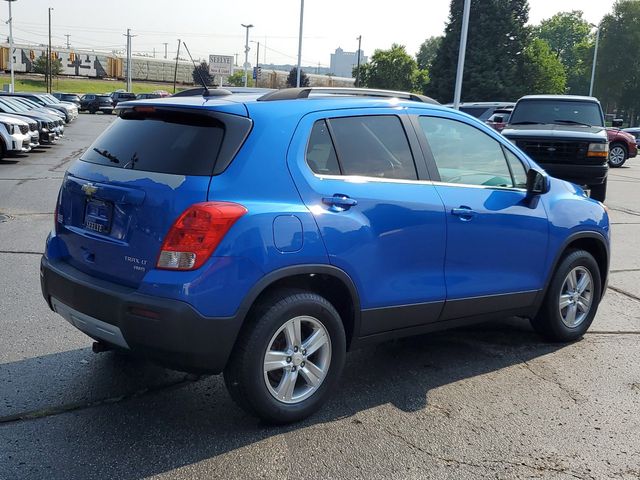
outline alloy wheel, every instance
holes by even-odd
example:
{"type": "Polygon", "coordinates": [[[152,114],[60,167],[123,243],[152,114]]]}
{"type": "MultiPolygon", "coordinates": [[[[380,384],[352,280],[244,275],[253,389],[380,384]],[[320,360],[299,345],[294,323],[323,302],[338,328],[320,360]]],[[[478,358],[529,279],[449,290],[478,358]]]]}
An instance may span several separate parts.
{"type": "Polygon", "coordinates": [[[310,316],[298,316],[287,321],[278,329],[269,342],[263,361],[263,370],[264,380],[268,390],[273,397],[279,401],[288,404],[300,403],[314,394],[319,388],[325,379],[331,363],[331,341],[328,331],[320,321],[310,316]]]}
{"type": "Polygon", "coordinates": [[[614,146],[609,153],[609,161],[612,165],[617,166],[622,164],[625,160],[625,153],[624,149],[620,146],[614,146]]]}
{"type": "Polygon", "coordinates": [[[584,267],[579,266],[572,269],[567,275],[560,290],[559,303],[559,311],[563,324],[569,328],[575,328],[584,322],[590,312],[593,299],[593,293],[594,283],[590,271],[584,267]]]}

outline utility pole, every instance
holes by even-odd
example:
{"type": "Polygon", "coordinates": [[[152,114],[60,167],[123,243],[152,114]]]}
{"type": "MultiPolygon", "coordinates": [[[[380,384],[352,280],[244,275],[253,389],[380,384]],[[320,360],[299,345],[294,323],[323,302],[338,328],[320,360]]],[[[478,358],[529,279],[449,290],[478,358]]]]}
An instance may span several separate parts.
{"type": "Polygon", "coordinates": [[[47,92],[52,94],[52,63],[51,59],[52,53],[51,28],[51,12],[54,8],[50,7],[48,9],[48,33],[49,37],[48,48],[48,57],[47,61],[48,71],[48,79],[47,92]]]}
{"type": "Polygon", "coordinates": [[[240,54],[236,53],[234,54],[235,56],[235,62],[234,66],[238,66],[238,55],[240,54]]]}
{"type": "Polygon", "coordinates": [[[69,40],[71,35],[69,34],[65,34],[66,40],[67,38],[66,43],[66,48],[69,49],[70,49],[70,40],[69,40]]]}
{"type": "Polygon", "coordinates": [[[256,63],[256,67],[255,65],[256,71],[255,85],[257,88],[259,79],[258,76],[259,58],[260,46],[260,42],[256,42],[257,44],[256,63]]]}
{"type": "Polygon", "coordinates": [[[156,56],[156,50],[154,46],[153,48],[153,57],[155,60],[156,56]]]}
{"type": "Polygon", "coordinates": [[[132,89],[132,47],[131,38],[135,36],[130,33],[129,27],[125,36],[127,37],[127,45],[126,56],[127,60],[126,81],[126,90],[131,93],[132,89]]]}
{"type": "Polygon", "coordinates": [[[11,76],[10,87],[10,91],[12,94],[15,90],[15,85],[14,62],[14,51],[12,29],[12,10],[11,6],[12,2],[17,0],[6,0],[9,5],[9,21],[8,19],[9,27],[9,33],[10,53],[9,58],[10,56],[10,72],[11,76]]]}
{"type": "Polygon", "coordinates": [[[168,43],[166,42],[163,43],[164,47],[164,59],[167,59],[167,55],[168,51],[167,53],[168,43]]]}
{"type": "Polygon", "coordinates": [[[460,43],[455,87],[454,96],[454,109],[459,109],[464,69],[464,68],[468,30],[470,9],[470,0],[465,0],[463,11],[463,18],[460,43]]]}
{"type": "Polygon", "coordinates": [[[593,62],[591,76],[590,87],[589,92],[589,96],[593,96],[593,92],[595,79],[595,74],[597,59],[598,50],[600,34],[600,27],[598,24],[597,28],[596,39],[594,51],[593,62]]]}
{"type": "Polygon", "coordinates": [[[362,36],[360,35],[361,36],[357,37],[358,41],[357,62],[356,76],[355,83],[355,87],[359,87],[360,85],[360,80],[359,82],[360,76],[361,54],[361,44],[362,36]]]}
{"type": "Polygon", "coordinates": [[[174,72],[173,92],[175,95],[176,91],[177,73],[179,57],[181,42],[180,38],[179,40],[178,38],[178,46],[177,50],[175,67],[174,72]]]}
{"type": "Polygon", "coordinates": [[[299,37],[298,47],[297,70],[296,83],[296,87],[300,87],[301,73],[301,62],[302,42],[303,28],[304,6],[304,0],[301,0],[300,18],[299,37]]]}
{"type": "Polygon", "coordinates": [[[246,29],[245,46],[245,51],[244,74],[244,87],[247,87],[248,81],[248,54],[250,50],[249,43],[249,29],[254,26],[251,24],[242,24],[240,25],[246,29]]]}

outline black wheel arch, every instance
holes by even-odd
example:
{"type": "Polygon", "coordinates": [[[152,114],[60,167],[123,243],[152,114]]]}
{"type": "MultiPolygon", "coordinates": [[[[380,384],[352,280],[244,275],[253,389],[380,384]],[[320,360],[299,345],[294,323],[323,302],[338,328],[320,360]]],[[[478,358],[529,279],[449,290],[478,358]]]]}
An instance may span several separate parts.
{"type": "Polygon", "coordinates": [[[536,308],[539,308],[546,295],[548,289],[559,264],[569,251],[581,249],[590,253],[595,259],[600,271],[601,287],[601,297],[603,296],[607,285],[610,260],[610,250],[607,241],[603,235],[593,230],[588,232],[576,232],[567,237],[555,257],[551,268],[545,281],[544,287],[540,292],[536,301],[536,308]]]}
{"type": "Polygon", "coordinates": [[[349,275],[339,268],[333,266],[320,264],[307,264],[287,267],[270,272],[259,280],[251,289],[244,299],[236,316],[241,319],[243,327],[253,307],[265,296],[279,288],[291,288],[306,289],[322,295],[334,306],[340,315],[344,325],[348,349],[360,330],[361,312],[360,300],[355,284],[349,275]]]}

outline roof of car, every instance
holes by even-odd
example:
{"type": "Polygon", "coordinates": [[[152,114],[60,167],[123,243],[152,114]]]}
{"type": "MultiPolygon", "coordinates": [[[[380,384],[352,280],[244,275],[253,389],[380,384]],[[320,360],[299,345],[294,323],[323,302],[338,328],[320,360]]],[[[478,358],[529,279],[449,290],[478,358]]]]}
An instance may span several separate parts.
{"type": "MultiPolygon", "coordinates": [[[[315,94],[305,98],[263,100],[264,92],[254,93],[247,92],[205,97],[201,96],[167,97],[144,100],[140,105],[149,106],[176,106],[186,108],[209,108],[241,115],[247,115],[249,105],[253,108],[276,108],[280,109],[285,102],[289,113],[303,114],[307,112],[331,109],[360,108],[379,108],[405,106],[443,109],[447,108],[436,103],[419,102],[408,99],[402,99],[391,96],[386,97],[374,96],[339,94],[315,94]]],[[[117,104],[119,108],[135,106],[137,101],[128,101],[117,104]]]]}
{"type": "Polygon", "coordinates": [[[599,102],[597,98],[589,96],[567,95],[530,95],[524,96],[519,100],[548,100],[571,101],[582,101],[599,102]]]}

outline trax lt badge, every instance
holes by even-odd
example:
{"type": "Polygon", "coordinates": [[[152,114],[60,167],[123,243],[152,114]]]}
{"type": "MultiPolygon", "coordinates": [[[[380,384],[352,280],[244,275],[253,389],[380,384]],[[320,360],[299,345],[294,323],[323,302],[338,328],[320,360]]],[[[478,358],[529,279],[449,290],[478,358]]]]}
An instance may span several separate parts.
{"type": "Polygon", "coordinates": [[[551,152],[555,152],[557,149],[554,147],[549,147],[548,146],[547,151],[551,152]]]}
{"type": "Polygon", "coordinates": [[[90,183],[85,183],[81,188],[84,193],[89,197],[96,193],[98,189],[96,186],[90,183]]]}

